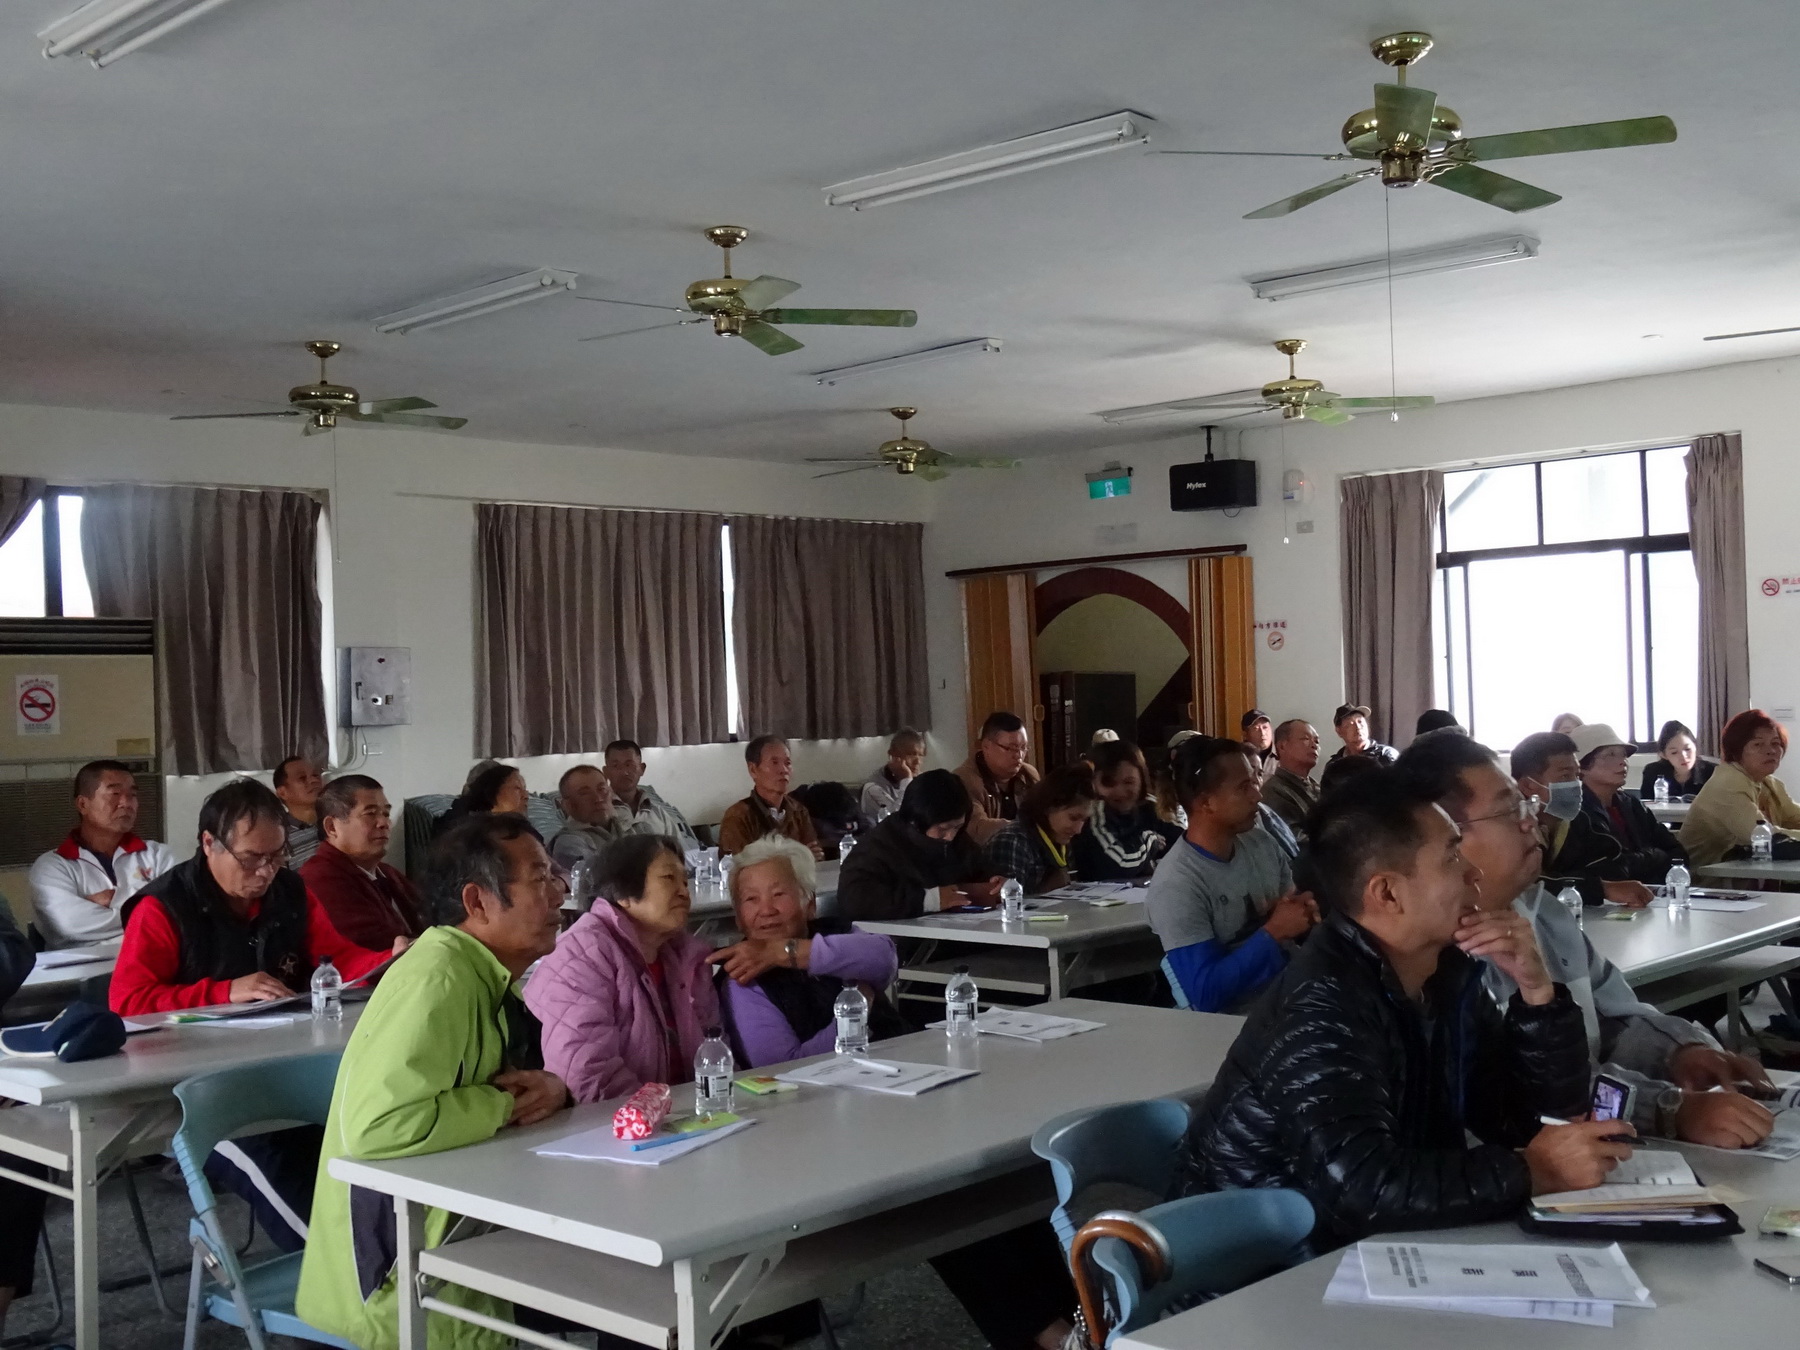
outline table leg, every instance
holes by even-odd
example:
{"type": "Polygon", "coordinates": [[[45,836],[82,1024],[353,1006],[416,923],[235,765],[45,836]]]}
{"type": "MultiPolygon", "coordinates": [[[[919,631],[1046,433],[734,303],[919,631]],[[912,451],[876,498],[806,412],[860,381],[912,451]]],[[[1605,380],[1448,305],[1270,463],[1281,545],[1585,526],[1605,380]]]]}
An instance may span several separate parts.
{"type": "Polygon", "coordinates": [[[423,1243],[424,1206],[396,1197],[395,1210],[397,1237],[395,1276],[396,1280],[399,1350],[427,1350],[427,1312],[419,1303],[417,1254],[423,1243]]]}
{"type": "Polygon", "coordinates": [[[1052,947],[1048,951],[1048,997],[1052,1002],[1064,997],[1065,972],[1060,949],[1052,947]]]}
{"type": "Polygon", "coordinates": [[[766,1277],[785,1256],[786,1242],[780,1242],[742,1254],[734,1266],[724,1266],[724,1259],[715,1254],[697,1258],[676,1260],[673,1273],[677,1301],[679,1350],[715,1350],[728,1335],[743,1308],[766,1277]]]}
{"type": "Polygon", "coordinates": [[[73,1213],[75,1334],[76,1350],[100,1350],[99,1318],[98,1216],[97,1211],[100,1137],[94,1109],[79,1102],[69,1106],[71,1133],[71,1182],[73,1213]]]}
{"type": "Polygon", "coordinates": [[[1740,990],[1734,987],[1725,991],[1726,1007],[1726,1037],[1727,1047],[1735,1053],[1741,1050],[1744,1038],[1742,1033],[1745,1025],[1740,1003],[1740,990]]]}

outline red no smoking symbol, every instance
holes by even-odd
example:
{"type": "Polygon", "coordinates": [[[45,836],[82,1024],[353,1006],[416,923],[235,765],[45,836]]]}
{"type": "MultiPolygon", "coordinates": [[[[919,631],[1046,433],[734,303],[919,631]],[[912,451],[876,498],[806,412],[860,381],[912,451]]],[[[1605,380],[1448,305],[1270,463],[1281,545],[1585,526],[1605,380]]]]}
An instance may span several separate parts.
{"type": "Polygon", "coordinates": [[[1267,645],[1273,650],[1279,650],[1284,646],[1285,638],[1283,633],[1278,630],[1272,630],[1267,635],[1267,645]]]}
{"type": "Polygon", "coordinates": [[[56,697],[48,687],[33,684],[22,691],[19,698],[19,711],[28,722],[47,723],[56,713],[56,697]]]}
{"type": "Polygon", "coordinates": [[[1775,597],[1780,591],[1780,581],[1775,578],[1767,578],[1761,582],[1762,593],[1769,597],[1775,597]]]}

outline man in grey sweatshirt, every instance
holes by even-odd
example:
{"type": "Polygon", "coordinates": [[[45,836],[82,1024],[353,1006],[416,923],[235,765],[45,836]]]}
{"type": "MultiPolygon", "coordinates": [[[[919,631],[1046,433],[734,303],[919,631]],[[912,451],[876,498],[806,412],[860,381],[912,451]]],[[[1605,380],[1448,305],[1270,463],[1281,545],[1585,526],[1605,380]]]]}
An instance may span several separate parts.
{"type": "MultiPolygon", "coordinates": [[[[1402,755],[1395,771],[1413,774],[1463,828],[1462,855],[1481,870],[1479,908],[1492,913],[1511,908],[1531,923],[1553,980],[1566,986],[1583,1011],[1594,1066],[1637,1086],[1632,1122],[1638,1132],[1726,1148],[1754,1147],[1770,1134],[1774,1117],[1760,1102],[1736,1090],[1743,1085],[1768,1086],[1768,1078],[1757,1061],[1724,1051],[1698,1024],[1660,1012],[1638,999],[1620,971],[1593,949],[1578,921],[1539,881],[1542,848],[1536,828],[1536,798],[1526,798],[1499,767],[1491,751],[1470,738],[1445,734],[1418,741],[1402,755]]],[[[1489,961],[1483,983],[1503,1003],[1515,990],[1510,978],[1489,961]]]]}

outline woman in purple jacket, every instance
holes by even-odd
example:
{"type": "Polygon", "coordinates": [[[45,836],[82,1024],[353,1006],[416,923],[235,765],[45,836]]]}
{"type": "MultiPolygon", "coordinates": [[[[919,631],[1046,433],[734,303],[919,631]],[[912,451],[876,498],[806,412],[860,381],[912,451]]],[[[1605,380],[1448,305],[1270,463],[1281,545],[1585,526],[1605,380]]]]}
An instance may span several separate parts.
{"type": "Polygon", "coordinates": [[[528,979],[524,1001],[542,1024],[545,1067],[563,1079],[577,1102],[597,1102],[628,1095],[646,1082],[683,1083],[691,1081],[694,1055],[707,1029],[719,1023],[719,1009],[708,960],[712,948],[686,929],[690,905],[686,863],[674,839],[656,835],[628,835],[599,854],[595,883],[600,902],[578,919],[528,979]]]}
{"type": "MultiPolygon", "coordinates": [[[[832,1003],[846,982],[860,983],[871,996],[870,1039],[880,1041],[909,1030],[879,990],[894,978],[897,966],[894,944],[886,937],[849,931],[813,917],[816,888],[814,858],[804,845],[772,835],[741,850],[730,878],[734,910],[744,941],[711,955],[720,967],[721,1000],[736,1053],[752,1068],[832,1051],[834,1038],[832,1003]]],[[[1039,1221],[934,1257],[931,1264],[995,1350],[1052,1350],[1064,1342],[1074,1295],[1057,1241],[1047,1222],[1039,1221]]],[[[808,1335],[816,1328],[796,1323],[785,1327],[791,1334],[808,1335]]]]}

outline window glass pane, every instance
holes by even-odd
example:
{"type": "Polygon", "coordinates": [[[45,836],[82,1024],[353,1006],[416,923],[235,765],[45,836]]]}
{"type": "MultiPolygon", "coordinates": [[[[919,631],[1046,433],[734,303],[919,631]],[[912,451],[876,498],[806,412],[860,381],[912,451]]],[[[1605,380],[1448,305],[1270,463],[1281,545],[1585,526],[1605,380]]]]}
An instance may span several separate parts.
{"type": "Polygon", "coordinates": [[[1648,532],[1652,534],[1688,533],[1689,527],[1686,498],[1686,474],[1685,457],[1690,447],[1683,445],[1648,451],[1645,456],[1649,512],[1648,532]]]}
{"type": "Polygon", "coordinates": [[[1648,554],[1652,691],[1651,695],[1652,737],[1663,721],[1678,720],[1692,728],[1697,718],[1698,636],[1698,586],[1690,552],[1648,554]]]}
{"type": "Polygon", "coordinates": [[[62,593],[62,612],[65,617],[94,617],[94,607],[79,538],[84,498],[75,494],[63,494],[56,497],[60,535],[60,558],[62,593]]]}
{"type": "Polygon", "coordinates": [[[1440,663],[1444,668],[1438,679],[1438,706],[1450,711],[1466,724],[1469,713],[1467,628],[1465,621],[1466,568],[1457,567],[1440,572],[1439,604],[1445,608],[1444,640],[1447,645],[1447,660],[1440,663]]]}
{"type": "Polygon", "coordinates": [[[1572,710],[1588,722],[1605,721],[1621,727],[1628,722],[1624,559],[1619,552],[1482,561],[1469,565],[1472,650],[1470,729],[1479,739],[1503,751],[1533,731],[1547,730],[1557,714],[1572,710]],[[1567,603],[1569,596],[1580,596],[1580,604],[1567,603]]]}
{"type": "Polygon", "coordinates": [[[1465,550],[1538,544],[1537,531],[1534,466],[1530,464],[1445,474],[1446,551],[1459,552],[1465,550]]]}
{"type": "Polygon", "coordinates": [[[40,501],[30,512],[12,536],[0,548],[0,617],[44,617],[45,611],[42,517],[43,506],[40,501]]]}
{"type": "Polygon", "coordinates": [[[1545,462],[1541,465],[1545,544],[1636,536],[1643,533],[1644,525],[1638,454],[1626,453],[1545,462]]]}

